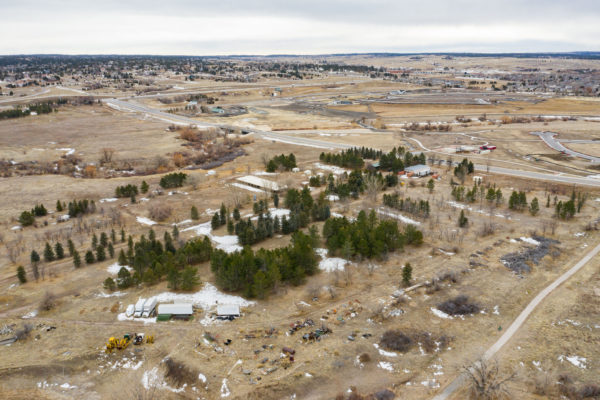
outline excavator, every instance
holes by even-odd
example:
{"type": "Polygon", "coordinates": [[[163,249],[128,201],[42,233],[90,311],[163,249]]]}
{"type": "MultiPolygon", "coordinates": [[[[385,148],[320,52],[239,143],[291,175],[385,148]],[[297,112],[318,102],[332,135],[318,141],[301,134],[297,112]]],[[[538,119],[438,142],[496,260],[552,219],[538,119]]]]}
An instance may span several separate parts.
{"type": "Polygon", "coordinates": [[[154,343],[154,335],[146,335],[143,333],[138,334],[134,333],[132,334],[128,333],[121,339],[114,337],[110,337],[106,345],[105,353],[112,353],[115,349],[120,350],[124,350],[133,342],[135,346],[144,343],[154,343]]]}

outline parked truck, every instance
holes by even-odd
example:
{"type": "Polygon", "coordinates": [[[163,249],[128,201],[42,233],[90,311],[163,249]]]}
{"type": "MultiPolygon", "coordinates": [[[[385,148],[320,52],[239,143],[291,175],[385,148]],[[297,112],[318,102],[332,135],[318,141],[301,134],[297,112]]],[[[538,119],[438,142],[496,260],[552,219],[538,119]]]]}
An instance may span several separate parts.
{"type": "Polygon", "coordinates": [[[146,301],[146,299],[140,298],[135,305],[135,308],[134,317],[138,318],[141,317],[144,311],[144,305],[146,301]]]}
{"type": "Polygon", "coordinates": [[[156,298],[150,298],[144,303],[142,317],[146,318],[150,317],[154,315],[156,310],[157,300],[156,298]]]}

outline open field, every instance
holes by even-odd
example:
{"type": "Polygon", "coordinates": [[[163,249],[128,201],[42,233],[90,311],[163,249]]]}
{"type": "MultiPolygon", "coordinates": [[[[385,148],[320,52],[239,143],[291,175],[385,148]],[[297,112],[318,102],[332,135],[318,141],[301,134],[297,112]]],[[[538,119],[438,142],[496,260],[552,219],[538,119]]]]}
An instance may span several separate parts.
{"type": "MultiPolygon", "coordinates": [[[[171,399],[346,399],[352,393],[366,396],[387,389],[398,398],[429,399],[439,393],[496,341],[534,297],[599,244],[600,189],[568,182],[600,173],[589,161],[563,156],[530,132],[555,131],[561,141],[599,139],[597,98],[490,89],[523,68],[597,68],[597,61],[560,59],[444,59],[440,56],[372,58],[363,55],[339,59],[358,70],[362,63],[396,69],[411,68],[408,77],[392,78],[370,72],[303,71],[305,79],[269,76],[237,82],[226,80],[227,75],[200,75],[192,82],[169,70],[146,79],[140,71],[128,71],[140,82],[112,82],[100,76],[85,76],[86,85],[103,85],[85,92],[95,98],[116,97],[142,105],[142,112],[127,112],[96,101],[92,105],[60,104],[53,113],[0,120],[0,285],[0,341],[19,335],[19,340],[2,347],[0,398],[171,399]],[[153,238],[180,249],[195,239],[208,237],[213,250],[239,251],[241,235],[210,222],[223,203],[229,220],[237,206],[242,221],[260,220],[257,200],[267,200],[273,214],[291,215],[283,189],[277,207],[271,194],[237,180],[250,174],[287,188],[303,188],[322,174],[324,183],[309,188],[313,202],[322,194],[332,216],[356,220],[361,210],[397,224],[402,233],[410,225],[423,233],[423,243],[366,259],[345,246],[328,255],[323,220],[307,216],[320,236],[315,240],[317,273],[293,282],[281,278],[261,296],[240,289],[228,291],[208,260],[198,261],[188,254],[166,262],[193,265],[198,282],[186,291],[173,287],[166,273],[153,280],[136,276],[135,284],[113,290],[103,285],[108,276],[119,282],[119,253],[153,238]],[[399,177],[397,186],[387,187],[365,173],[359,175],[363,185],[354,197],[338,195],[334,183],[348,184],[357,179],[348,167],[329,165],[319,157],[331,145],[363,147],[389,152],[395,146],[424,156],[435,177],[416,177],[381,171],[399,177]],[[157,295],[161,302],[193,302],[194,312],[191,321],[126,318],[127,305],[157,295]],[[465,173],[454,169],[463,159],[484,166],[567,177],[565,183],[496,174],[482,169],[465,173]],[[135,332],[155,335],[155,342],[104,353],[107,339],[135,332]],[[86,262],[84,256],[104,232],[116,253],[104,261],[86,262]],[[219,98],[211,105],[199,96],[198,106],[244,109],[239,115],[226,116],[189,108],[193,93],[219,98]],[[451,80],[457,75],[488,81],[476,89],[446,87],[419,78],[451,80]],[[428,216],[408,206],[401,209],[384,206],[384,196],[395,195],[404,201],[427,202],[428,216]],[[93,199],[93,210],[71,217],[55,203],[93,199]],[[241,317],[228,321],[215,320],[216,304],[241,304],[241,317]],[[472,311],[451,315],[441,310],[445,302],[465,295],[472,311]],[[407,336],[404,348],[385,347],[383,337],[396,330],[407,336]],[[23,227],[21,214],[41,204],[50,211],[23,227]],[[294,154],[295,169],[278,166],[266,173],[274,156],[294,154]],[[64,259],[44,260],[45,244],[64,246],[64,259]],[[509,208],[512,192],[523,192],[528,205],[521,210],[509,208]],[[187,175],[183,185],[171,188],[162,181],[175,172],[187,175]],[[559,218],[556,207],[573,199],[573,218],[559,218]],[[67,250],[68,239],[81,256],[83,265],[77,269],[67,250]],[[116,198],[116,188],[134,184],[141,192],[116,198]],[[472,201],[456,196],[457,188],[474,189],[472,201]],[[325,332],[317,341],[302,338],[321,327],[325,332]],[[412,265],[411,283],[403,283],[403,266],[412,265]],[[152,110],[171,111],[173,118],[158,119],[152,110]],[[19,283],[16,267],[23,266],[28,282],[19,283]],[[198,122],[199,129],[188,127],[176,116],[198,122]],[[479,152],[483,145],[497,146],[492,152],[479,152]],[[31,260],[32,250],[40,254],[39,264],[31,260]],[[540,210],[527,208],[536,197],[540,210]],[[296,350],[291,359],[284,346],[296,350]],[[107,161],[104,149],[114,149],[107,161]],[[308,321],[293,333],[292,326],[308,321]],[[19,333],[27,325],[32,331],[19,333]]],[[[598,383],[598,304],[600,295],[597,257],[549,295],[497,355],[501,375],[517,374],[506,383],[510,398],[535,399],[560,396],[559,375],[568,373],[572,392],[598,383]]],[[[15,88],[12,101],[30,104],[23,95],[76,97],[85,84],[63,82],[61,86],[15,88]]],[[[254,251],[281,249],[293,242],[289,233],[278,232],[250,246],[254,251]]],[[[598,144],[564,143],[570,149],[600,157],[598,144]]],[[[153,259],[133,259],[127,261],[160,270],[153,259]]],[[[472,398],[465,384],[451,398],[472,398]]],[[[254,68],[254,63],[237,61],[242,68],[254,68]]],[[[364,158],[365,169],[376,160],[364,158]]]]}

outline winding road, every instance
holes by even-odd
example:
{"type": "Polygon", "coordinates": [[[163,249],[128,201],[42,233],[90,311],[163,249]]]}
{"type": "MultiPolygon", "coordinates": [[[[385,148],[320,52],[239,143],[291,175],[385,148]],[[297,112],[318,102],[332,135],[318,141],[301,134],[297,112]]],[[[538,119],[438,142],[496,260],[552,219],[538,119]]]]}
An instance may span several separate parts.
{"type": "Polygon", "coordinates": [[[594,163],[600,163],[600,157],[597,157],[574,151],[564,146],[561,142],[568,143],[598,144],[600,144],[600,141],[588,140],[569,140],[559,141],[556,137],[558,133],[546,131],[542,132],[531,132],[532,135],[536,135],[540,137],[548,146],[555,150],[571,155],[571,156],[586,159],[594,163]]]}

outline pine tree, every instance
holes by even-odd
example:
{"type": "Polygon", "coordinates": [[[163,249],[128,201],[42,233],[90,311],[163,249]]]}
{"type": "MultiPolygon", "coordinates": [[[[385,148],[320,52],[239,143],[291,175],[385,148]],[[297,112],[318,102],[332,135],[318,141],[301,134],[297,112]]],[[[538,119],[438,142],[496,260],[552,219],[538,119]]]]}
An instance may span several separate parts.
{"type": "Polygon", "coordinates": [[[125,235],[126,237],[124,229],[122,228],[120,233],[121,239],[121,243],[124,243],[125,241],[125,235]]]}
{"type": "Polygon", "coordinates": [[[94,252],[93,254],[92,250],[88,250],[85,255],[85,260],[87,264],[91,264],[95,262],[94,252]]]}
{"type": "Polygon", "coordinates": [[[546,204],[546,208],[549,208],[550,206],[550,195],[548,195],[546,204]]]}
{"type": "Polygon", "coordinates": [[[433,179],[429,179],[428,184],[427,182],[427,187],[429,191],[429,193],[432,193],[434,190],[435,184],[433,179]]]}
{"type": "Polygon", "coordinates": [[[69,255],[72,257],[75,250],[75,247],[73,241],[70,239],[68,239],[68,247],[69,255]]]}
{"type": "Polygon", "coordinates": [[[91,243],[92,250],[95,250],[98,245],[98,238],[96,234],[94,232],[92,239],[92,245],[91,243]]]}
{"type": "Polygon", "coordinates": [[[199,283],[199,279],[197,275],[197,268],[187,265],[183,270],[181,276],[181,290],[185,291],[189,291],[195,288],[199,283]]]}
{"type": "Polygon", "coordinates": [[[76,250],[74,250],[73,255],[73,263],[75,268],[77,268],[81,267],[81,259],[78,251],[76,250]]]}
{"type": "Polygon", "coordinates": [[[62,244],[59,242],[58,241],[55,245],[55,251],[56,259],[59,260],[64,258],[64,250],[62,244]]]}
{"type": "Polygon", "coordinates": [[[199,218],[199,213],[197,208],[195,207],[197,206],[192,206],[191,209],[191,219],[194,220],[198,220],[199,218]]]}
{"type": "Polygon", "coordinates": [[[38,253],[34,250],[33,249],[30,256],[30,260],[32,264],[36,264],[39,263],[40,259],[40,257],[38,253]]]}
{"type": "Polygon", "coordinates": [[[468,224],[468,220],[464,213],[464,210],[461,210],[458,222],[459,227],[463,228],[464,227],[468,224]]]}
{"type": "Polygon", "coordinates": [[[135,194],[132,193],[130,197],[130,201],[132,204],[136,203],[136,199],[135,194]]]}
{"type": "Polygon", "coordinates": [[[111,277],[107,277],[103,283],[103,287],[107,290],[111,291],[111,292],[115,290],[116,286],[115,282],[111,277]]]}
{"type": "Polygon", "coordinates": [[[230,235],[232,235],[234,232],[234,225],[232,220],[230,219],[228,219],[227,224],[227,230],[230,235]]]}
{"type": "Polygon", "coordinates": [[[175,226],[174,224],[172,232],[172,236],[176,241],[179,237],[179,230],[176,224],[175,226]]]}
{"type": "Polygon", "coordinates": [[[124,251],[122,248],[119,253],[118,262],[119,265],[123,266],[128,265],[128,261],[124,251]]]}
{"type": "Polygon", "coordinates": [[[111,234],[110,236],[112,243],[116,243],[116,233],[114,229],[111,229],[111,234]]]}
{"type": "Polygon", "coordinates": [[[23,266],[19,266],[17,269],[17,277],[20,283],[23,284],[27,282],[26,273],[26,272],[23,266]]]}
{"type": "Polygon", "coordinates": [[[213,230],[217,230],[220,225],[220,219],[219,214],[220,213],[216,212],[213,217],[211,221],[211,226],[213,230]]]}
{"type": "Polygon", "coordinates": [[[410,263],[406,263],[402,270],[402,281],[404,285],[405,286],[409,286],[412,279],[412,267],[410,263]]]}
{"type": "Polygon", "coordinates": [[[239,221],[241,217],[240,214],[239,210],[236,206],[236,208],[234,208],[233,213],[233,217],[235,221],[239,221]]]}
{"type": "Polygon", "coordinates": [[[108,245],[108,250],[109,256],[111,259],[114,258],[115,251],[112,243],[111,241],[108,245]]]}
{"type": "Polygon", "coordinates": [[[57,212],[61,212],[63,211],[63,207],[60,201],[61,200],[57,200],[56,206],[56,210],[57,212]]]}
{"type": "Polygon", "coordinates": [[[143,182],[142,180],[141,186],[140,188],[142,193],[147,193],[149,189],[149,187],[148,183],[144,180],[143,182]]]}
{"type": "Polygon", "coordinates": [[[120,289],[131,287],[133,283],[133,279],[130,272],[129,271],[126,267],[122,267],[119,271],[117,277],[117,284],[120,289]]]}
{"type": "Polygon", "coordinates": [[[274,193],[273,196],[273,203],[275,208],[278,208],[279,206],[279,195],[276,193],[274,193]]]}
{"type": "Polygon", "coordinates": [[[534,198],[531,202],[529,209],[530,213],[534,216],[540,211],[539,204],[537,197],[534,197],[534,198]]]}
{"type": "Polygon", "coordinates": [[[173,290],[178,290],[179,287],[181,283],[181,274],[175,267],[171,267],[168,272],[167,275],[168,287],[173,290]]]}
{"type": "Polygon", "coordinates": [[[100,238],[100,245],[105,248],[106,248],[108,244],[108,237],[106,233],[104,232],[102,232],[100,238]]]}
{"type": "Polygon", "coordinates": [[[220,209],[220,225],[225,225],[226,223],[228,213],[226,208],[224,204],[222,202],[220,209]]]}
{"type": "Polygon", "coordinates": [[[45,262],[50,262],[54,260],[55,259],[55,255],[53,250],[51,246],[50,246],[48,242],[46,242],[45,247],[44,254],[44,258],[45,262]]]}

